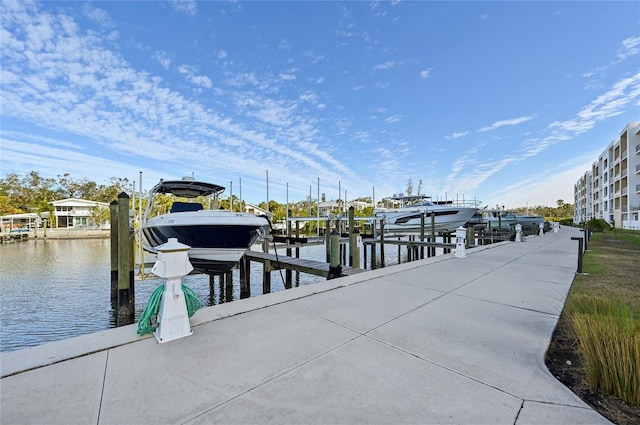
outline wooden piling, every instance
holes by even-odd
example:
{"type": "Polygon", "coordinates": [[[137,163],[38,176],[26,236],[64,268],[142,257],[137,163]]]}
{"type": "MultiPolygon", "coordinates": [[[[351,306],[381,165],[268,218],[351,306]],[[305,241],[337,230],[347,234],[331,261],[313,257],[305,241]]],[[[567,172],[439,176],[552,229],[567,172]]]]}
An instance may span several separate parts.
{"type": "Polygon", "coordinates": [[[373,270],[377,269],[377,257],[376,259],[377,251],[376,253],[377,247],[376,249],[377,244],[375,243],[373,243],[369,246],[371,246],[371,254],[370,265],[370,269],[373,270]]]}
{"type": "Polygon", "coordinates": [[[110,291],[111,301],[117,301],[118,295],[118,201],[115,200],[110,203],[110,255],[111,267],[110,282],[110,291]]]}
{"type": "MultiPolygon", "coordinates": [[[[215,300],[215,275],[209,274],[208,276],[209,280],[210,300],[215,300]]],[[[215,302],[211,302],[211,305],[215,304],[213,303],[215,302]]]]}
{"type": "MultiPolygon", "coordinates": [[[[296,220],[296,225],[295,236],[297,240],[300,236],[300,222],[296,220]]],[[[300,250],[299,243],[296,243],[295,254],[295,258],[300,258],[300,250]]],[[[296,270],[296,285],[294,286],[298,287],[300,282],[300,272],[296,270]]]]}
{"type": "MultiPolygon", "coordinates": [[[[352,267],[356,269],[360,269],[360,248],[357,243],[354,246],[352,259],[353,257],[353,263],[352,267]]],[[[366,265],[366,261],[365,259],[365,263],[366,265]]]]}
{"type": "Polygon", "coordinates": [[[225,273],[225,301],[228,302],[233,301],[233,272],[234,271],[230,270],[225,273]]]}
{"type": "Polygon", "coordinates": [[[326,220],[325,237],[325,242],[326,258],[326,262],[329,263],[331,262],[330,245],[331,245],[330,241],[331,231],[330,224],[330,220],[326,220]]]}
{"type": "MultiPolygon", "coordinates": [[[[263,294],[271,293],[271,265],[268,261],[263,264],[263,294]]],[[[266,239],[263,243],[263,252],[268,253],[269,249],[268,248],[268,242],[266,239]]]]}
{"type": "Polygon", "coordinates": [[[244,255],[239,262],[240,287],[240,299],[249,298],[251,294],[250,283],[250,261],[244,255]]]}
{"type": "MultiPolygon", "coordinates": [[[[425,241],[425,214],[423,211],[420,215],[420,241],[423,242],[425,241]]],[[[424,259],[424,248],[422,245],[420,248],[420,259],[424,259]]]]}
{"type": "Polygon", "coordinates": [[[367,259],[367,252],[366,245],[364,245],[363,248],[364,249],[363,254],[363,264],[366,269],[367,259]]]}
{"type": "Polygon", "coordinates": [[[333,229],[330,236],[330,262],[329,273],[327,279],[331,279],[336,278],[341,276],[340,255],[340,233],[335,229],[333,229]]]}
{"type": "Polygon", "coordinates": [[[381,249],[380,256],[380,267],[383,268],[385,267],[385,262],[384,235],[384,220],[383,218],[380,222],[380,245],[381,249]]]}
{"type": "MultiPolygon", "coordinates": [[[[288,238],[286,252],[286,256],[291,257],[292,253],[292,250],[290,246],[290,240],[292,235],[291,232],[292,232],[291,225],[291,221],[287,220],[286,225],[286,233],[288,238]]],[[[292,287],[292,271],[288,269],[285,272],[285,279],[284,286],[286,290],[292,287]]],[[[288,215],[290,218],[291,214],[291,210],[289,210],[288,215]]]]}
{"type": "Polygon", "coordinates": [[[118,306],[117,327],[134,323],[135,315],[134,263],[133,252],[133,230],[130,226],[129,213],[129,196],[123,191],[118,197],[118,225],[117,229],[118,237],[117,241],[118,247],[118,306]]]}
{"type": "Polygon", "coordinates": [[[356,241],[356,236],[354,232],[354,220],[355,210],[353,206],[350,206],[348,212],[348,222],[349,230],[348,228],[349,236],[349,258],[348,265],[353,268],[354,261],[354,257],[356,241]]]}

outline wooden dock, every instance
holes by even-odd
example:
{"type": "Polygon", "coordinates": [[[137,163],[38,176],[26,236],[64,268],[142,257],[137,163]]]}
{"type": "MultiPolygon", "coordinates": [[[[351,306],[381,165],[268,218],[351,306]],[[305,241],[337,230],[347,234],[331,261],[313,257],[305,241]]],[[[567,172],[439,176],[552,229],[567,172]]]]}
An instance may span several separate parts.
{"type": "MultiPolygon", "coordinates": [[[[259,262],[265,265],[267,272],[283,269],[301,272],[322,277],[328,277],[330,264],[325,262],[321,262],[312,260],[273,254],[249,250],[244,255],[249,260],[259,262]]],[[[365,270],[346,266],[342,266],[342,275],[353,275],[365,271],[365,270]]]]}

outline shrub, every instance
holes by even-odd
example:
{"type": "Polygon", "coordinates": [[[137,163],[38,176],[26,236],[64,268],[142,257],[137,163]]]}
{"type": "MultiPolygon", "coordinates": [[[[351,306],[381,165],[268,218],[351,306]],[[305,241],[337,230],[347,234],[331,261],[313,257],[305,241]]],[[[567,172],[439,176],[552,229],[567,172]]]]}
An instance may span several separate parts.
{"type": "Polygon", "coordinates": [[[590,227],[592,231],[594,231],[603,232],[604,230],[608,230],[612,229],[608,222],[603,219],[598,219],[592,218],[587,222],[585,227],[590,227]]]}
{"type": "Polygon", "coordinates": [[[632,405],[640,406],[640,311],[634,311],[629,306],[592,296],[583,295],[575,297],[567,305],[572,328],[578,341],[582,354],[589,384],[593,387],[616,396],[632,405]]]}

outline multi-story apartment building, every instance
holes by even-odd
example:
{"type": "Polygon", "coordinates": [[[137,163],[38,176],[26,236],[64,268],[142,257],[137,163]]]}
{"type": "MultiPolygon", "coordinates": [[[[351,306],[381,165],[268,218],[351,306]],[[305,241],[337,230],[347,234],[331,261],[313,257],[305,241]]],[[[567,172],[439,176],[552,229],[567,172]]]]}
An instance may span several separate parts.
{"type": "Polygon", "coordinates": [[[640,121],[627,124],[620,134],[620,138],[612,142],[599,156],[592,166],[574,185],[574,223],[586,222],[593,218],[602,219],[617,227],[629,229],[640,229],[640,121]]]}

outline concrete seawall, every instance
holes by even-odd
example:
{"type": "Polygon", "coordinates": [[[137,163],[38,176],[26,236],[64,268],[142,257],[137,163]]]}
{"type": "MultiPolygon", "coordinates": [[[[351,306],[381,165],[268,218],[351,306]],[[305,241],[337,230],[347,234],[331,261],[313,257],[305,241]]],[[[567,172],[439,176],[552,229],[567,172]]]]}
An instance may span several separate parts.
{"type": "Polygon", "coordinates": [[[39,239],[95,239],[110,238],[110,229],[79,229],[60,228],[56,229],[46,229],[46,237],[44,229],[39,229],[37,234],[32,230],[28,232],[28,239],[35,239],[36,237],[39,239]]]}

